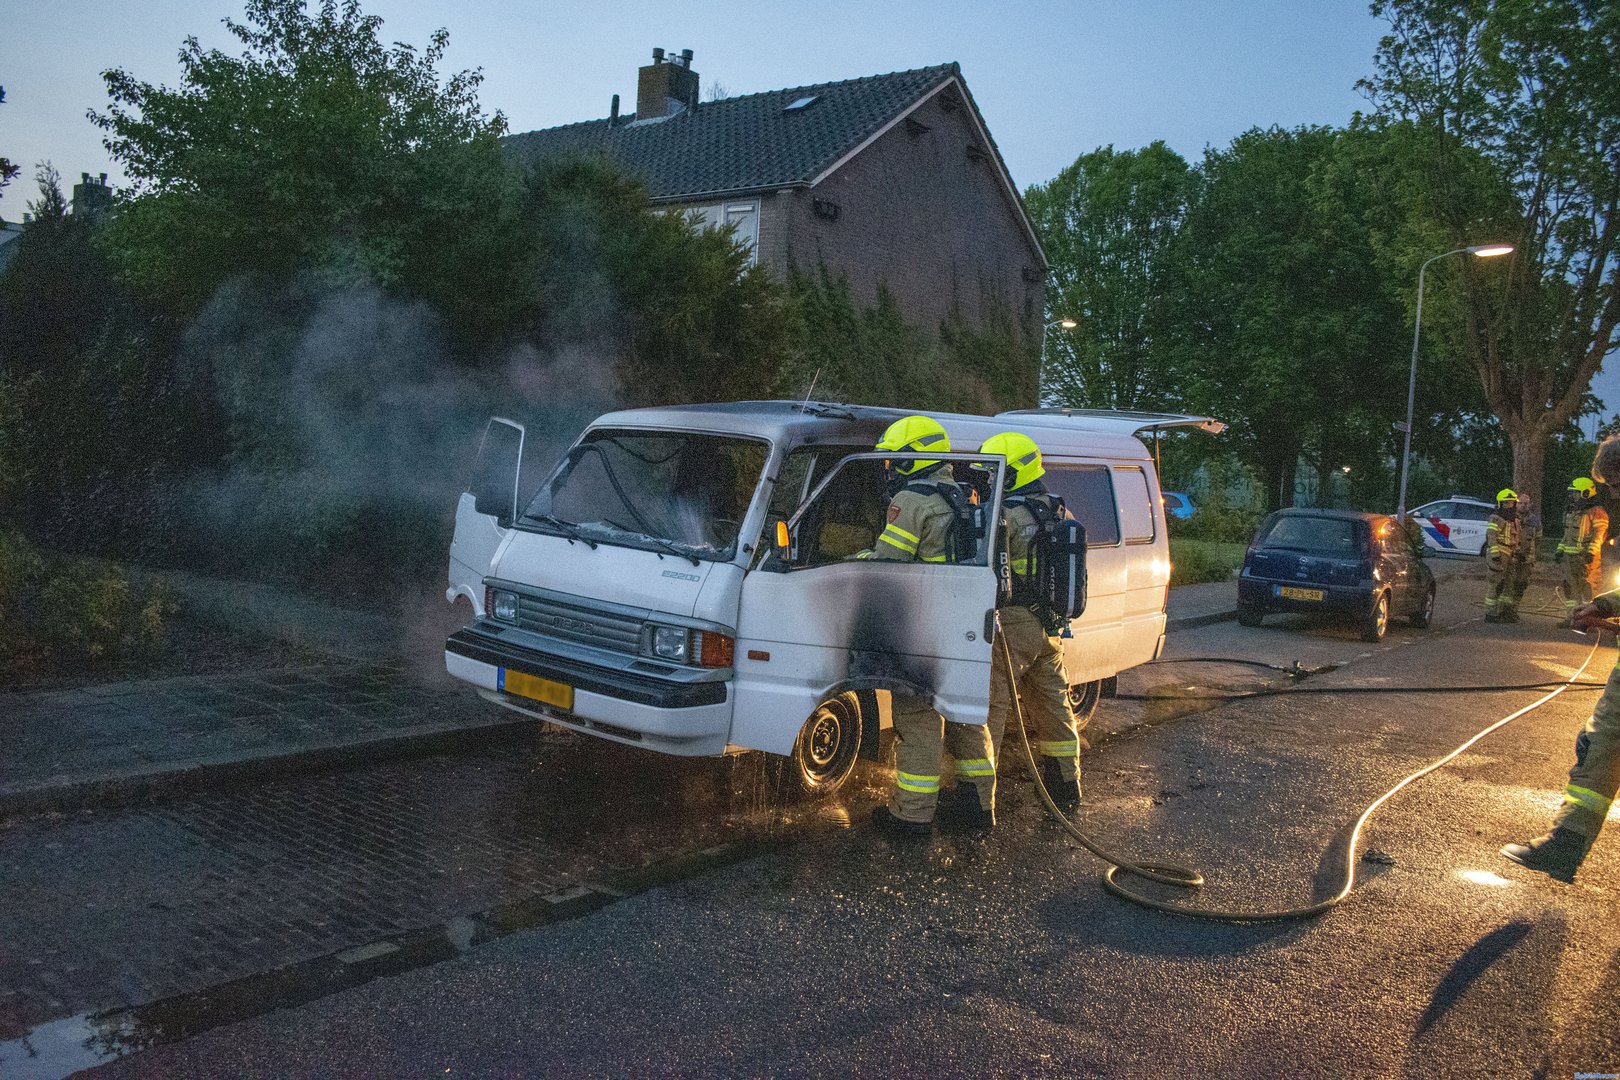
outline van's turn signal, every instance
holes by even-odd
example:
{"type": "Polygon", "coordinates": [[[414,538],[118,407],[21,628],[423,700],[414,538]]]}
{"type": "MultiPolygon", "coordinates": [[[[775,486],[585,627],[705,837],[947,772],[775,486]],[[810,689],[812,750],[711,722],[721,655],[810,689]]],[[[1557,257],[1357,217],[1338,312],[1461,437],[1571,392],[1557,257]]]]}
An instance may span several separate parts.
{"type": "Polygon", "coordinates": [[[777,547],[781,553],[786,554],[790,546],[790,537],[787,522],[779,519],[776,524],[775,540],[777,547]]]}

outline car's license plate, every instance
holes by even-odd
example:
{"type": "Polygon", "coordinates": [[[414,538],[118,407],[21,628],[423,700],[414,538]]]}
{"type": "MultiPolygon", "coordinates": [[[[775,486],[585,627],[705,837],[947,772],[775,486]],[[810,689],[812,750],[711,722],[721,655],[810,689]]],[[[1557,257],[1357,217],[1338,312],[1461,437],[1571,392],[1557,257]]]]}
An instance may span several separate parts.
{"type": "Polygon", "coordinates": [[[574,691],[571,686],[524,673],[502,668],[500,672],[500,688],[507,693],[524,697],[567,710],[573,707],[574,691]]]}
{"type": "Polygon", "coordinates": [[[1322,589],[1308,589],[1284,586],[1279,586],[1278,593],[1280,597],[1289,599],[1305,601],[1321,601],[1325,597],[1322,589]]]}

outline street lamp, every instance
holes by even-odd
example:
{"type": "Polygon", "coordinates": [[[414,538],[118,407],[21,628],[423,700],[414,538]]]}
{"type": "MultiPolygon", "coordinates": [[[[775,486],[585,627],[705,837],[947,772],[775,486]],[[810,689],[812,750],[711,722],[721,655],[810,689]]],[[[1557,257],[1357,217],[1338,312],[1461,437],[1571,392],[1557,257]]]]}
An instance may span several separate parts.
{"type": "Polygon", "coordinates": [[[1511,244],[1491,244],[1466,247],[1445,252],[1428,259],[1420,267],[1412,352],[1409,379],[1406,419],[1403,429],[1404,440],[1398,498],[1397,518],[1405,519],[1408,472],[1414,412],[1416,371],[1423,299],[1424,276],[1427,266],[1438,259],[1461,253],[1468,253],[1480,258],[1490,258],[1511,254],[1516,248],[1511,244]]]}
{"type": "Polygon", "coordinates": [[[1052,326],[1057,326],[1067,330],[1072,330],[1078,326],[1078,322],[1070,317],[1063,317],[1044,323],[1042,330],[1038,378],[1039,384],[1037,397],[1039,402],[1044,402],[1044,384],[1045,350],[1047,332],[1052,326]]]}

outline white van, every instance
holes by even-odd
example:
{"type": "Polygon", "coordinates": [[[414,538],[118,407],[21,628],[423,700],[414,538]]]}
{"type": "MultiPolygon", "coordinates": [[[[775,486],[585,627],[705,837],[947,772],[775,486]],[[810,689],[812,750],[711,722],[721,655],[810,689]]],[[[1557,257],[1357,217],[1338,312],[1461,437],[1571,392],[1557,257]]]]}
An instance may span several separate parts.
{"type": "MultiPolygon", "coordinates": [[[[945,565],[850,558],[873,544],[886,523],[885,462],[906,456],[871,451],[900,410],[810,402],[742,402],[613,412],[593,421],[524,508],[518,505],[522,425],[497,418],[487,428],[472,489],[460,497],[446,598],[469,602],[474,619],[446,641],[446,668],[491,701],[560,726],[670,754],[711,756],[749,748],[792,758],[795,781],[810,794],[833,790],[846,780],[859,754],[875,754],[890,692],[922,694],[952,722],[986,722],[994,615],[998,597],[997,530],[989,528],[969,556],[945,565]]],[[[1085,611],[1072,622],[1065,655],[1080,711],[1089,713],[1120,671],[1158,657],[1163,645],[1170,562],[1154,460],[1134,433],[1180,426],[1225,427],[1204,417],[1037,409],[992,417],[931,413],[950,433],[955,471],[974,486],[989,521],[998,520],[1005,464],[971,470],[979,444],[999,431],[1023,431],[1042,447],[1048,485],[1086,528],[1089,583],[1085,611]]]]}

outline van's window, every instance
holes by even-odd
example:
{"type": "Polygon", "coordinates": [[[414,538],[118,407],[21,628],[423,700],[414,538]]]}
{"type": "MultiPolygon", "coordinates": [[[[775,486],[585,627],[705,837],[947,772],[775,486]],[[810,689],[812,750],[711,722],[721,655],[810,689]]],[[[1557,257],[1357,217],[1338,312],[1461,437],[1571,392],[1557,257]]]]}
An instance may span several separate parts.
{"type": "Polygon", "coordinates": [[[1137,467],[1117,467],[1113,469],[1122,535],[1126,543],[1151,543],[1156,535],[1155,522],[1151,506],[1151,498],[1144,469],[1137,467]]]}
{"type": "MultiPolygon", "coordinates": [[[[888,526],[891,497],[882,458],[843,462],[797,523],[795,534],[797,547],[794,568],[814,567],[847,560],[878,549],[879,539],[888,526]]],[[[985,566],[988,546],[981,535],[971,551],[959,552],[954,563],[985,566]]],[[[930,527],[949,532],[954,518],[948,511],[929,523],[930,527]]],[[[973,503],[964,497],[965,512],[971,513],[973,503]]]]}
{"type": "Polygon", "coordinates": [[[1257,547],[1293,550],[1319,555],[1346,558],[1358,557],[1359,551],[1355,536],[1354,523],[1347,519],[1306,516],[1278,516],[1266,527],[1256,541],[1257,547]]]}
{"type": "Polygon", "coordinates": [[[759,483],[769,448],[763,441],[686,433],[600,430],[590,432],[568,454],[519,520],[523,526],[613,545],[646,548],[709,560],[727,561],[735,554],[739,528],[759,483]]]}
{"type": "Polygon", "coordinates": [[[869,451],[869,446],[845,447],[825,445],[798,448],[788,454],[777,477],[771,494],[764,525],[766,534],[757,545],[761,557],[770,552],[774,543],[775,522],[788,520],[834,467],[849,454],[869,451]]]}
{"type": "Polygon", "coordinates": [[[1113,491],[1106,466],[1096,465],[1049,466],[1043,478],[1048,490],[1062,498],[1070,512],[1085,529],[1088,547],[1114,546],[1120,539],[1120,531],[1115,508],[1113,491]]]}

